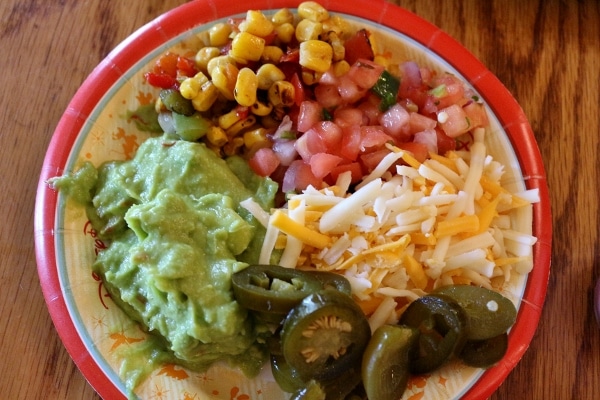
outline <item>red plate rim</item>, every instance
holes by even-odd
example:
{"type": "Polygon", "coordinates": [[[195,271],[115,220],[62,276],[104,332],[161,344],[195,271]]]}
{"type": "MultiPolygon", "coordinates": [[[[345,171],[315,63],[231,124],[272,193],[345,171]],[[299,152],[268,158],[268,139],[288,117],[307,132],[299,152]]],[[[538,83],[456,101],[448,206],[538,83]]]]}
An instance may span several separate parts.
{"type": "MultiPolygon", "coordinates": [[[[463,46],[440,29],[409,11],[381,0],[322,0],[321,4],[329,10],[370,20],[404,34],[437,54],[463,75],[482,96],[494,113],[507,133],[521,167],[526,187],[539,189],[541,201],[533,206],[533,234],[539,239],[533,248],[535,267],[529,275],[516,323],[510,334],[508,353],[501,363],[485,371],[462,398],[469,399],[486,399],[496,390],[519,361],[528,347],[537,327],[545,298],[550,267],[552,232],[550,204],[544,165],[531,127],[523,111],[511,94],[491,72],[463,46]],[[484,93],[494,93],[494,97],[487,97],[484,93]]],[[[72,99],[57,126],[44,160],[37,191],[34,225],[36,256],[42,290],[53,322],[65,347],[87,380],[102,397],[111,399],[126,398],[105,374],[89,354],[72,321],[60,285],[55,250],[55,226],[58,194],[47,186],[46,180],[63,172],[72,146],[89,116],[106,91],[121,78],[124,73],[149,52],[165,42],[196,26],[217,19],[246,12],[248,5],[226,0],[197,0],[182,5],[158,17],[135,32],[119,45],[93,70],[72,99]]],[[[301,2],[297,0],[253,0],[251,8],[263,10],[286,7],[294,8],[301,2]]]]}

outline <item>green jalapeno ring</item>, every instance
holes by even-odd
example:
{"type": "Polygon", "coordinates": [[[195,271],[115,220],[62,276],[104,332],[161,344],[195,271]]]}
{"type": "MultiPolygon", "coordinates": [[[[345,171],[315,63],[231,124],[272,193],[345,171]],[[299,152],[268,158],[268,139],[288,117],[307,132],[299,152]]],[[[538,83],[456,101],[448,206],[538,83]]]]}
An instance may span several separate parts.
{"type": "Polygon", "coordinates": [[[414,347],[410,365],[411,372],[418,374],[430,372],[438,368],[461,350],[464,344],[468,330],[468,317],[460,305],[453,300],[442,295],[432,296],[427,295],[415,300],[409,305],[400,318],[399,324],[410,326],[418,329],[420,333],[417,343],[414,347]]]}
{"type": "Polygon", "coordinates": [[[388,400],[395,400],[401,397],[406,388],[410,374],[409,366],[411,353],[419,337],[419,332],[416,328],[400,325],[384,325],[375,330],[364,352],[362,363],[362,379],[364,388],[369,399],[388,400]]]}
{"type": "Polygon", "coordinates": [[[467,285],[452,285],[440,287],[430,294],[436,296],[441,295],[452,298],[455,301],[465,310],[469,320],[469,331],[467,337],[468,340],[483,340],[492,338],[500,335],[508,330],[516,321],[517,311],[512,301],[497,292],[483,287],[467,285]]]}
{"type": "Polygon", "coordinates": [[[247,309],[261,313],[271,313],[284,315],[307,296],[321,289],[321,281],[307,272],[275,265],[252,265],[232,275],[232,285],[234,297],[238,303],[247,309]]]}
{"type": "Polygon", "coordinates": [[[283,355],[292,368],[305,380],[315,379],[319,381],[334,379],[354,367],[359,367],[362,360],[362,354],[371,336],[371,330],[366,316],[350,296],[333,289],[325,289],[307,296],[304,300],[291,310],[284,322],[281,332],[281,339],[283,355]]]}

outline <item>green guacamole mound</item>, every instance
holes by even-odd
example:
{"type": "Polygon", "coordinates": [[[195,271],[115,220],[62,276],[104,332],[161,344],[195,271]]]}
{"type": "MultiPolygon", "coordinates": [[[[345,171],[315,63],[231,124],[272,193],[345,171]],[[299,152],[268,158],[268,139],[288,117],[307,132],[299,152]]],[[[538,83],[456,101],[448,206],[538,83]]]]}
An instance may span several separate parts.
{"type": "Polygon", "coordinates": [[[267,354],[261,347],[267,331],[252,320],[246,311],[234,300],[231,287],[231,275],[257,261],[266,229],[239,203],[251,197],[266,210],[272,207],[277,186],[273,181],[255,175],[244,161],[238,158],[222,160],[203,144],[184,141],[163,136],[145,140],[132,160],[106,163],[96,169],[88,162],[73,175],[53,179],[50,184],[86,205],[88,215],[100,238],[108,242],[108,248],[99,254],[92,268],[101,276],[113,300],[131,317],[160,339],[166,350],[179,364],[196,369],[204,369],[217,360],[225,360],[241,367],[250,375],[257,373],[267,354]]]}

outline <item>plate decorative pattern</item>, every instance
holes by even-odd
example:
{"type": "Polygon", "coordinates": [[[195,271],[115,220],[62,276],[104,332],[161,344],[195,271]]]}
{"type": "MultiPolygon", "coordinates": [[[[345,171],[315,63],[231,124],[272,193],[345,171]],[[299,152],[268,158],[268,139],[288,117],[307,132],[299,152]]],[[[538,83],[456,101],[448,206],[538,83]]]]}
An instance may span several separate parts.
{"type": "MultiPolygon", "coordinates": [[[[83,209],[47,187],[47,179],[76,169],[84,161],[91,161],[95,166],[106,160],[130,159],[149,134],[139,129],[129,112],[154,102],[158,92],[145,82],[143,75],[154,61],[168,49],[183,54],[193,46],[194,35],[231,16],[244,16],[246,6],[223,0],[201,1],[186,4],[158,18],[135,33],[118,47],[92,72],[63,115],[49,148],[41,175],[36,206],[35,229],[39,275],[49,309],[61,338],[76,363],[88,380],[104,398],[125,398],[126,389],[118,368],[124,360],[124,350],[146,340],[145,333],[113,303],[103,287],[102,281],[89,269],[97,253],[106,247],[88,222],[83,209]]],[[[548,198],[544,168],[530,127],[520,107],[496,78],[464,48],[440,30],[405,10],[384,2],[346,1],[321,1],[325,7],[374,32],[382,49],[392,52],[397,60],[410,60],[455,74],[471,85],[487,105],[491,124],[486,143],[494,158],[507,166],[503,184],[514,191],[538,188],[542,200],[531,208],[525,208],[515,219],[516,228],[537,236],[538,240],[534,247],[534,270],[527,276],[514,275],[503,294],[519,305],[518,319],[510,334],[508,353],[501,363],[485,371],[453,362],[431,375],[411,378],[404,399],[486,398],[497,388],[524,353],[532,337],[541,313],[549,273],[551,234],[548,198]]],[[[153,373],[135,392],[143,399],[286,399],[267,369],[255,379],[248,379],[240,372],[218,364],[204,373],[193,372],[174,365],[164,365],[153,373]]],[[[297,2],[287,0],[253,1],[252,8],[265,10],[296,6],[297,2]]]]}

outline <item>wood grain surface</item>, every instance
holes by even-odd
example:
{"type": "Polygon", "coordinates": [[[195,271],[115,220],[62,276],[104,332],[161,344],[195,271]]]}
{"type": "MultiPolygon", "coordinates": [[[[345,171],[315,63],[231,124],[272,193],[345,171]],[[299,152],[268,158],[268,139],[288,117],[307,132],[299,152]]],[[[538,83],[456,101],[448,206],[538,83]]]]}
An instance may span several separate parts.
{"type": "MultiPolygon", "coordinates": [[[[492,399],[600,399],[600,328],[593,318],[592,293],[595,281],[600,275],[600,252],[598,204],[600,132],[600,1],[538,0],[398,0],[394,2],[438,26],[463,44],[501,80],[522,106],[534,130],[546,168],[551,197],[554,230],[551,273],[546,300],[538,329],[528,350],[521,361],[494,395],[492,399]]],[[[34,250],[33,213],[37,182],[46,149],[54,129],[69,101],[85,78],[110,50],[140,26],[184,1],[178,0],[1,0],[0,5],[0,140],[1,186],[0,197],[0,399],[94,399],[99,398],[77,369],[61,343],[44,302],[37,273],[34,250]]]]}

